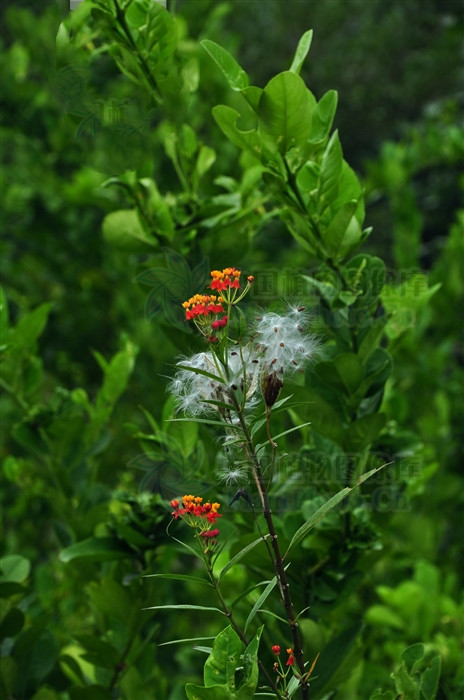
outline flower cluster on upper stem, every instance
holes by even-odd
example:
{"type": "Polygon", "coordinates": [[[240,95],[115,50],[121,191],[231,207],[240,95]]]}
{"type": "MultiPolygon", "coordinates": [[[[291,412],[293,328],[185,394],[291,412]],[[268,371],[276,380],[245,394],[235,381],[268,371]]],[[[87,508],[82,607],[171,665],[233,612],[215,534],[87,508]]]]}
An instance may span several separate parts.
{"type": "Polygon", "coordinates": [[[262,399],[269,410],[276,401],[283,385],[284,378],[298,371],[304,371],[304,367],[314,356],[317,345],[316,337],[308,331],[309,316],[304,306],[288,306],[285,313],[266,312],[251,323],[246,333],[247,342],[237,341],[229,336],[231,321],[235,306],[245,297],[253,282],[253,277],[248,275],[245,287],[240,286],[241,271],[232,267],[212,271],[210,289],[220,295],[198,294],[183,303],[187,321],[193,321],[209,345],[209,349],[177,362],[178,368],[170,385],[170,391],[177,400],[178,408],[189,415],[200,415],[217,411],[224,412],[224,404],[232,408],[240,405],[244,410],[251,409],[262,399]]]}

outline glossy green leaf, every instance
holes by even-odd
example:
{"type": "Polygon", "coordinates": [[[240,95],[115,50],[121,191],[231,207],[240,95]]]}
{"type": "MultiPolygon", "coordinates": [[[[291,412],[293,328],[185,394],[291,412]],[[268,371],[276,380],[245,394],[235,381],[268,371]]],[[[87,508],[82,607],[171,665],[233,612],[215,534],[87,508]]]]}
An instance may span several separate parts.
{"type": "Polygon", "coordinates": [[[236,91],[241,91],[249,86],[249,80],[247,75],[235,59],[228,51],[218,44],[210,40],[203,40],[200,43],[223,72],[231,88],[236,91]]]}
{"type": "Polygon", "coordinates": [[[311,128],[312,113],[315,106],[314,98],[301,78],[293,72],[288,71],[279,74],[271,79],[264,89],[259,105],[260,131],[268,137],[266,143],[269,148],[275,149],[284,154],[294,147],[303,145],[308,138],[311,128]]]}
{"type": "Polygon", "coordinates": [[[313,116],[312,128],[310,136],[311,142],[317,142],[324,141],[329,135],[337,108],[338,96],[337,92],[334,90],[330,90],[324,94],[317,104],[313,116]]]}
{"type": "Polygon", "coordinates": [[[231,692],[235,692],[235,672],[239,663],[242,647],[242,643],[237,634],[230,625],[218,634],[213,644],[212,652],[205,664],[204,669],[204,680],[205,686],[224,685],[228,687],[231,692]]]}
{"type": "Polygon", "coordinates": [[[218,105],[213,108],[212,113],[214,118],[219,126],[230,141],[240,148],[247,151],[255,157],[259,158],[262,150],[261,143],[256,129],[245,131],[240,130],[237,126],[237,121],[241,116],[236,110],[224,105],[218,105]]]}
{"type": "Polygon", "coordinates": [[[324,245],[330,255],[336,259],[342,244],[345,235],[356,210],[358,204],[356,200],[352,200],[343,205],[337,212],[324,233],[323,238],[324,245]]]}
{"type": "Polygon", "coordinates": [[[339,183],[342,171],[343,163],[343,154],[337,130],[331,137],[322,157],[319,179],[319,197],[327,203],[331,203],[336,197],[338,193],[339,183]]]}
{"type": "Polygon", "coordinates": [[[304,61],[310,49],[311,44],[313,36],[313,30],[307,30],[302,36],[299,41],[292,63],[289,70],[297,74],[300,74],[304,61]]]}

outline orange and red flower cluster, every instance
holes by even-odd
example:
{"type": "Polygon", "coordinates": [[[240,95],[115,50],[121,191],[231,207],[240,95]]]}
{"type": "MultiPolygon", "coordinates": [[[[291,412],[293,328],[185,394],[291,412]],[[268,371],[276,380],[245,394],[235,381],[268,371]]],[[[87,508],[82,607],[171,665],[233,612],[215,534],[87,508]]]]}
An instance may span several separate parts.
{"type": "Polygon", "coordinates": [[[231,306],[237,304],[247,293],[254,280],[253,276],[248,276],[246,287],[240,291],[240,281],[241,271],[231,266],[220,271],[216,270],[211,271],[212,280],[208,288],[219,293],[220,297],[213,294],[196,294],[181,304],[185,310],[185,317],[187,321],[192,320],[200,331],[206,338],[209,343],[218,343],[219,339],[214,332],[225,328],[229,321],[231,306]]]}
{"type": "Polygon", "coordinates": [[[221,271],[215,270],[211,271],[211,277],[213,278],[210,287],[212,290],[223,291],[231,288],[240,289],[240,279],[241,271],[234,268],[226,268],[221,271]]]}
{"type": "Polygon", "coordinates": [[[186,311],[186,320],[194,320],[199,317],[210,317],[216,314],[224,313],[224,309],[222,305],[222,298],[214,295],[208,295],[196,294],[188,300],[182,303],[182,305],[186,311]]]}
{"type": "Polygon", "coordinates": [[[201,524],[201,520],[205,520],[210,524],[214,524],[221,515],[218,512],[220,505],[219,503],[202,503],[202,497],[196,497],[192,495],[186,495],[182,497],[182,506],[178,499],[174,499],[170,504],[174,509],[172,514],[175,519],[182,518],[187,521],[189,525],[196,527],[201,524]]]}

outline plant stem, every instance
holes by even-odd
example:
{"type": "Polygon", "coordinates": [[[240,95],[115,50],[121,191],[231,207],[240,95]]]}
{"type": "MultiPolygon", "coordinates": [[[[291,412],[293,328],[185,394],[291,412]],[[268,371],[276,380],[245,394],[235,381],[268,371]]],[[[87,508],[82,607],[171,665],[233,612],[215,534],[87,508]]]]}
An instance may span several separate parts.
{"type": "MultiPolygon", "coordinates": [[[[232,612],[229,608],[224,598],[220,589],[219,583],[214,576],[210,564],[207,562],[207,567],[208,575],[213,586],[214,587],[222,608],[226,616],[229,619],[232,626],[243,643],[247,648],[249,642],[246,636],[234,618],[232,612]]],[[[258,664],[261,670],[277,698],[283,698],[275,683],[260,659],[258,657],[258,664]]]]}
{"type": "MultiPolygon", "coordinates": [[[[255,479],[263,507],[263,513],[270,537],[273,554],[273,567],[276,575],[293,640],[294,655],[301,675],[305,676],[305,670],[301,637],[290,593],[290,585],[287,580],[284,564],[278,541],[278,536],[276,532],[272,516],[267,489],[265,484],[262,470],[248,427],[243,411],[238,410],[238,415],[246,443],[246,450],[252,462],[255,479]]],[[[309,700],[309,688],[307,681],[303,681],[300,686],[303,700],[309,700]]]]}

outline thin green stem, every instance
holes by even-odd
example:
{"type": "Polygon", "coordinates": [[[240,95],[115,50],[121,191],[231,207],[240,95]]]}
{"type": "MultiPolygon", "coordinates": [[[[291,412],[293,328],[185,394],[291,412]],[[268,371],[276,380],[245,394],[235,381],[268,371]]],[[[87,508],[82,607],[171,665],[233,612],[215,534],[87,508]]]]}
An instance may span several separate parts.
{"type": "MultiPolygon", "coordinates": [[[[222,594],[219,583],[213,573],[210,563],[205,560],[205,563],[210,581],[214,588],[218,597],[221,606],[223,611],[230,622],[233,628],[245,646],[248,647],[249,642],[246,636],[236,621],[231,610],[229,608],[222,594]]],[[[260,659],[258,659],[258,664],[263,674],[266,678],[277,698],[283,698],[275,683],[260,659]]]]}
{"type": "MultiPolygon", "coordinates": [[[[236,404],[239,419],[244,435],[247,451],[252,464],[253,472],[263,507],[263,514],[267,525],[273,551],[272,562],[279,586],[290,629],[292,635],[294,653],[302,678],[305,674],[305,670],[301,637],[290,593],[290,585],[287,580],[284,564],[278,541],[278,537],[273,520],[267,491],[262,470],[248,427],[243,411],[239,411],[240,407],[236,404]]],[[[303,700],[309,700],[309,687],[306,680],[303,680],[300,685],[303,700]]]]}

